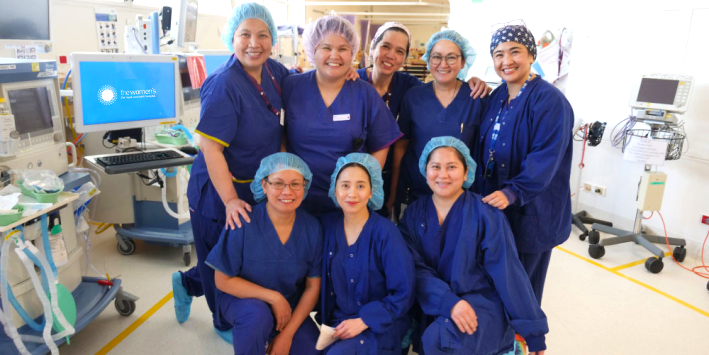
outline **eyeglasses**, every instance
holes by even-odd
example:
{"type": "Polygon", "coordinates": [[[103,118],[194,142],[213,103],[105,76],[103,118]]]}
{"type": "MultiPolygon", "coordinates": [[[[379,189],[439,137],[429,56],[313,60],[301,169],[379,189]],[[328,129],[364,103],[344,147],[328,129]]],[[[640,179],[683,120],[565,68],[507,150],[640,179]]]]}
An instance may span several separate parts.
{"type": "Polygon", "coordinates": [[[303,189],[305,184],[305,181],[301,182],[292,182],[288,184],[281,181],[277,181],[273,182],[269,181],[268,178],[265,178],[265,182],[266,182],[274,188],[278,190],[283,190],[287,186],[289,186],[292,191],[299,191],[303,189]]]}
{"type": "MultiPolygon", "coordinates": [[[[445,57],[446,63],[449,65],[454,65],[458,62],[458,58],[462,57],[462,55],[456,55],[450,54],[445,57]]],[[[444,57],[443,57],[439,55],[432,55],[429,60],[430,64],[435,65],[439,65],[442,61],[444,57]]]]}

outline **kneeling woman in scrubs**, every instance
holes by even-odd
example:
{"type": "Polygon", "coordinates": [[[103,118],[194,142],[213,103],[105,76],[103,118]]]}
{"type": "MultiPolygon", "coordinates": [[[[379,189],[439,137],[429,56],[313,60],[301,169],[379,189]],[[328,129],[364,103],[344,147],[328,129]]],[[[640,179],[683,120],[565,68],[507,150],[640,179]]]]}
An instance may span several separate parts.
{"type": "Polygon", "coordinates": [[[340,339],[324,351],[328,354],[400,354],[402,341],[411,323],[407,313],[414,301],[414,269],[412,257],[396,226],[390,221],[374,212],[384,204],[380,163],[370,155],[361,153],[352,153],[339,159],[331,179],[329,195],[343,211],[322,216],[323,229],[325,233],[322,310],[324,324],[335,327],[335,337],[340,339]]]}
{"type": "Polygon", "coordinates": [[[352,59],[359,46],[359,38],[353,25],[340,16],[325,16],[308,25],[303,35],[305,51],[308,60],[317,69],[300,75],[293,75],[284,80],[283,97],[286,113],[285,121],[288,151],[300,156],[312,169],[314,176],[310,193],[302,205],[306,210],[318,216],[328,212],[333,212],[338,209],[328,197],[329,177],[335,166],[338,158],[352,152],[370,152],[383,166],[390,145],[401,136],[395,120],[375,89],[364,80],[346,81],[346,75],[351,66],[352,59]]]}
{"type": "Polygon", "coordinates": [[[513,236],[504,214],[481,201],[481,197],[466,190],[472,183],[476,166],[465,143],[453,137],[437,137],[427,143],[419,162],[420,173],[425,177],[434,195],[422,198],[407,207],[399,227],[413,254],[416,270],[416,298],[428,319],[421,323],[424,328],[422,339],[425,354],[513,354],[516,332],[525,338],[531,354],[540,355],[546,349],[545,338],[548,328],[546,317],[538,304],[526,274],[518,258],[513,236]]]}
{"type": "Polygon", "coordinates": [[[250,223],[244,223],[241,228],[225,230],[205,262],[215,270],[215,282],[218,289],[217,302],[220,317],[233,327],[232,334],[235,354],[319,354],[314,348],[320,331],[309,316],[319,298],[322,266],[322,231],[319,221],[298,207],[307,193],[312,175],[307,165],[298,157],[289,153],[276,153],[263,159],[251,186],[256,201],[268,200],[254,206],[250,223]]]}
{"type": "Polygon", "coordinates": [[[477,134],[480,119],[483,113],[485,100],[470,98],[471,89],[461,79],[465,78],[476,57],[476,52],[465,38],[453,30],[444,30],[433,35],[428,41],[423,59],[427,62],[435,81],[410,89],[406,94],[398,123],[404,136],[395,145],[394,150],[392,190],[399,194],[398,201],[408,204],[423,196],[429,195],[431,190],[425,180],[418,172],[418,162],[424,147],[432,137],[451,136],[461,139],[468,147],[477,134]]]}

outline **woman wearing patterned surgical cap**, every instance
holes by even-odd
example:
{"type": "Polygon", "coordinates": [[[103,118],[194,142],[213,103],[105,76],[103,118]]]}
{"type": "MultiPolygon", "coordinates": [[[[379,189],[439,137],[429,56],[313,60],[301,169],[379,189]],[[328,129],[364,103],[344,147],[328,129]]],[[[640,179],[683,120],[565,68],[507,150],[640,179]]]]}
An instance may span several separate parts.
{"type": "Polygon", "coordinates": [[[346,81],[346,76],[359,45],[359,38],[353,25],[341,16],[325,16],[308,25],[303,34],[304,49],[308,60],[316,69],[306,73],[289,77],[284,83],[283,97],[286,111],[285,121],[287,138],[286,143],[287,150],[301,157],[310,167],[314,175],[311,192],[303,203],[304,209],[317,216],[338,210],[332,200],[328,198],[329,178],[338,158],[352,152],[370,152],[383,166],[389,147],[402,135],[393,116],[372,86],[363,81],[346,81]]]}
{"type": "MultiPolygon", "coordinates": [[[[387,105],[394,117],[398,119],[402,108],[404,95],[410,88],[424,84],[416,77],[400,71],[409,53],[411,38],[408,28],[401,23],[393,22],[387,22],[380,26],[371,41],[369,55],[372,66],[357,70],[360,78],[372,84],[387,105]]],[[[382,174],[384,182],[385,206],[377,212],[386,217],[389,216],[395,203],[395,194],[390,194],[390,187],[396,188],[397,182],[392,183],[392,165],[393,151],[390,149],[382,174]]],[[[486,96],[491,90],[485,82],[474,76],[468,81],[473,99],[486,96]]]]}
{"type": "Polygon", "coordinates": [[[571,222],[570,191],[570,173],[572,154],[572,130],[574,115],[572,108],[562,93],[552,85],[531,72],[531,66],[536,58],[536,47],[533,35],[524,25],[508,25],[499,29],[493,34],[490,49],[496,72],[505,82],[492,93],[482,121],[474,158],[479,162],[473,190],[484,196],[483,202],[504,211],[508,219],[514,235],[519,257],[529,277],[537,299],[541,305],[544,283],[552,249],[566,240],[570,234],[571,222]]]}

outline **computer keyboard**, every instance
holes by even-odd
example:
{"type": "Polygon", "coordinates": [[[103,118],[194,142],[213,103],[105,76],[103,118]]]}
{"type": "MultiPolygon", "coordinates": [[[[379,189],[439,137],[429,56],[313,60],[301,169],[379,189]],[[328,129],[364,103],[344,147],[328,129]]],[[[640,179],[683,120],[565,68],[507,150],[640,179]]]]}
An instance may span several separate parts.
{"type": "Polygon", "coordinates": [[[110,156],[105,156],[96,158],[96,162],[102,166],[107,174],[116,174],[151,169],[163,168],[193,164],[194,157],[186,157],[173,150],[156,150],[146,152],[131,154],[122,154],[110,156]]]}

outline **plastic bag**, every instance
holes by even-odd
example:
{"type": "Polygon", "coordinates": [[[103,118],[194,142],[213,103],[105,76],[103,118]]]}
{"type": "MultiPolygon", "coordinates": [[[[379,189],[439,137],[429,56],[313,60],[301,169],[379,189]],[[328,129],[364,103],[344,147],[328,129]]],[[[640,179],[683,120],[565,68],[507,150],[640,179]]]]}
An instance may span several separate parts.
{"type": "Polygon", "coordinates": [[[37,193],[54,193],[61,192],[64,187],[63,181],[57,176],[57,174],[50,170],[26,170],[21,172],[23,186],[28,190],[37,193]]]}

